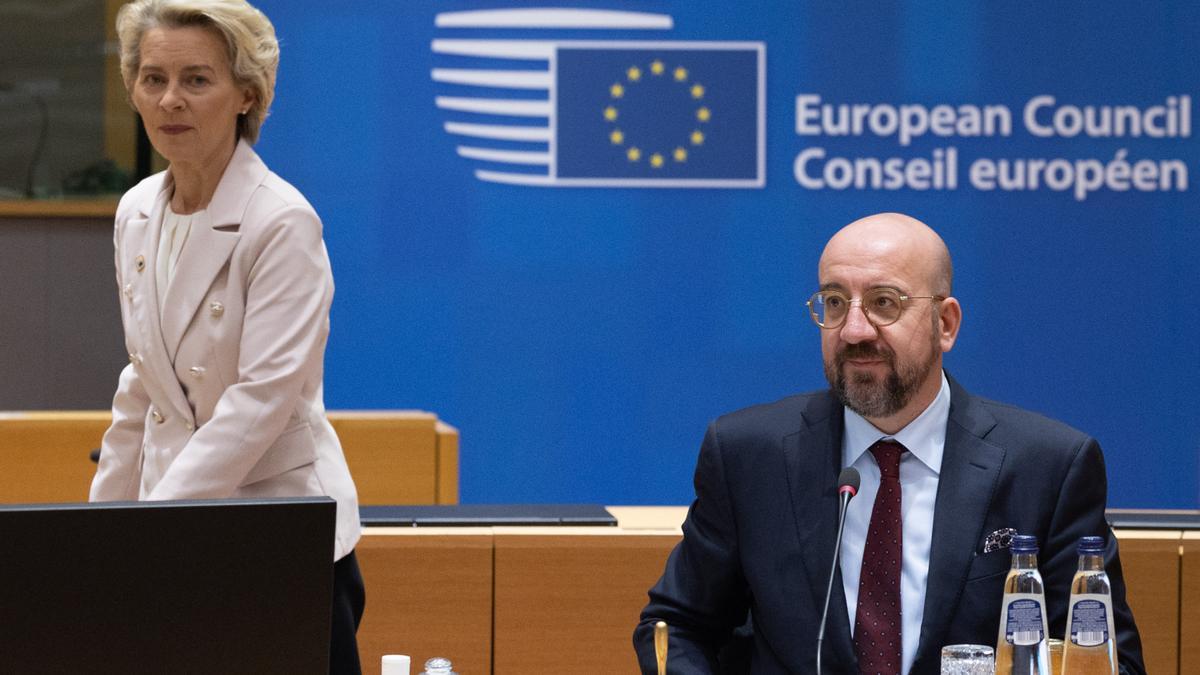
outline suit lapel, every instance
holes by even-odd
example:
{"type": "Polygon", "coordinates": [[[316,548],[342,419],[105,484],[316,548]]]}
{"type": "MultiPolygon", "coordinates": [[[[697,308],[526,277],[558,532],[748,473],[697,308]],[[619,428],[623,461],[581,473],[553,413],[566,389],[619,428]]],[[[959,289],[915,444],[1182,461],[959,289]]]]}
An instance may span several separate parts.
{"type": "Polygon", "coordinates": [[[131,311],[141,348],[138,354],[130,357],[140,359],[141,365],[151,376],[142,380],[159,407],[165,402],[181,412],[190,410],[183,392],[178,385],[171,360],[165,348],[160,316],[155,269],[162,219],[170,193],[170,182],[166,181],[163,188],[139,206],[139,214],[129,219],[123,227],[122,240],[124,246],[134,248],[132,260],[124,261],[126,278],[133,288],[130,294],[131,311]]]}
{"type": "MultiPolygon", "coordinates": [[[[841,467],[842,409],[834,400],[832,394],[813,398],[803,415],[805,424],[798,432],[783,438],[784,457],[794,519],[806,577],[815,607],[823,607],[837,532],[838,508],[837,477],[841,467]]],[[[841,663],[847,667],[856,663],[839,567],[834,581],[827,622],[824,652],[835,658],[826,660],[832,668],[841,663]]]]}
{"type": "Polygon", "coordinates": [[[915,673],[924,661],[930,670],[936,671],[941,647],[958,603],[979,541],[1005,453],[1004,449],[983,440],[996,422],[990,414],[975,403],[973,398],[951,379],[951,406],[936,500],[922,630],[913,667],[915,673]]]}
{"type": "Polygon", "coordinates": [[[208,206],[198,220],[193,222],[190,234],[178,261],[174,280],[170,283],[163,305],[162,327],[163,339],[170,359],[173,363],[182,337],[216,277],[229,259],[240,237],[238,230],[252,196],[269,173],[265,165],[245,141],[239,141],[208,206]]]}
{"type": "Polygon", "coordinates": [[[240,236],[238,232],[228,232],[215,230],[209,217],[203,217],[192,223],[192,228],[177,264],[175,277],[169,285],[163,305],[162,320],[162,336],[169,358],[173,363],[183,335],[217,275],[228,260],[240,236]]]}

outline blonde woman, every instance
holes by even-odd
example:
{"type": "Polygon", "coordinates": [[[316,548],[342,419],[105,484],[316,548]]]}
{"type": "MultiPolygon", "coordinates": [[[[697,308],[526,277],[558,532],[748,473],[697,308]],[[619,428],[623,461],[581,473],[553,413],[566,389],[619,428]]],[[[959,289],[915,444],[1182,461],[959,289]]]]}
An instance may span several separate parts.
{"type": "Polygon", "coordinates": [[[130,363],[121,374],[90,497],[94,501],[272,497],[330,495],[337,503],[331,672],[360,672],[355,634],[365,601],[362,583],[353,549],[360,535],[356,491],[338,440],[325,415],[321,389],[333,283],[320,220],[301,193],[268,169],[252,148],[272,101],[279,51],[272,24],[261,12],[242,0],[138,0],[123,7],[117,18],[123,80],[155,149],[170,163],[168,169],[141,182],[122,198],[115,217],[115,259],[125,337],[130,363]]]}

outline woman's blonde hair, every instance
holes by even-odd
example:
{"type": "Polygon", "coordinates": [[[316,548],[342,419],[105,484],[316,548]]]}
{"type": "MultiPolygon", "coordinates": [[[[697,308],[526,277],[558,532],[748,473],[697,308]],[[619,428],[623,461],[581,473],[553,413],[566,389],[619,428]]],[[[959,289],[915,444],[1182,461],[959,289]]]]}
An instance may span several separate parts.
{"type": "Polygon", "coordinates": [[[273,25],[263,13],[243,0],[137,0],[123,6],[118,13],[116,25],[120,44],[121,72],[128,93],[132,91],[140,65],[140,43],[147,31],[154,28],[175,28],[198,26],[212,29],[224,39],[235,83],[252,91],[254,100],[246,113],[237,118],[238,137],[253,143],[257,141],[261,126],[267,115],[272,101],[279,58],[279,48],[273,25]]]}

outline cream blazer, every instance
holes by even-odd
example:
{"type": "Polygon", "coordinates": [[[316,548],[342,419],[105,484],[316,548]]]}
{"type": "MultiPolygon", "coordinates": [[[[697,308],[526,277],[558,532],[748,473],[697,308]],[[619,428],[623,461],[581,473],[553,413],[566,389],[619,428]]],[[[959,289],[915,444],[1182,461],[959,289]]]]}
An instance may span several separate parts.
{"type": "Polygon", "coordinates": [[[129,365],[122,371],[113,403],[113,421],[103,438],[99,464],[90,492],[91,501],[327,496],[337,500],[335,561],[352,551],[360,535],[357,494],[338,439],[325,414],[322,383],[333,283],[320,220],[302,194],[269,170],[247,143],[240,141],[202,218],[195,220],[165,295],[160,316],[155,269],[160,228],[173,183],[169,171],[149,177],[125,194],[117,209],[114,237],[116,272],[129,365]]]}

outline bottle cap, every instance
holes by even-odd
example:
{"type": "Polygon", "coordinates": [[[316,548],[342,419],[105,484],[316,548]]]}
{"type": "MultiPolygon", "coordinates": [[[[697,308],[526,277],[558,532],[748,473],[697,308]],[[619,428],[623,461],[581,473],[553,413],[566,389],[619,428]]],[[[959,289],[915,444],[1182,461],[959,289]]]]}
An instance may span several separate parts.
{"type": "Polygon", "coordinates": [[[1011,549],[1013,553],[1037,553],[1038,547],[1037,538],[1032,535],[1023,535],[1017,534],[1012,537],[1011,544],[1011,549]]]}
{"type": "Polygon", "coordinates": [[[381,675],[410,675],[411,661],[410,657],[406,655],[383,655],[381,665],[381,675]]]}
{"type": "Polygon", "coordinates": [[[1105,547],[1103,538],[1096,536],[1086,536],[1080,538],[1078,545],[1078,553],[1082,555],[1085,554],[1091,554],[1102,553],[1105,547]]]}

